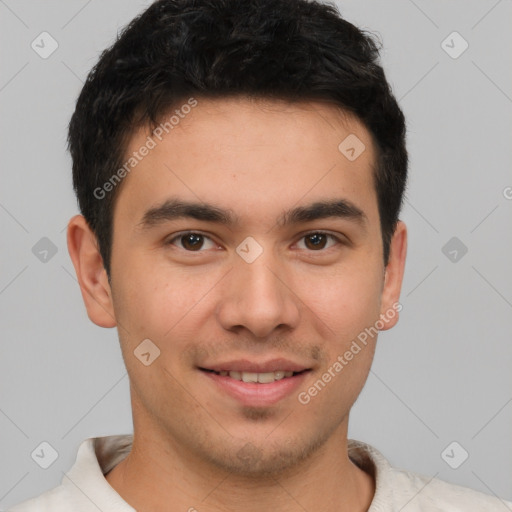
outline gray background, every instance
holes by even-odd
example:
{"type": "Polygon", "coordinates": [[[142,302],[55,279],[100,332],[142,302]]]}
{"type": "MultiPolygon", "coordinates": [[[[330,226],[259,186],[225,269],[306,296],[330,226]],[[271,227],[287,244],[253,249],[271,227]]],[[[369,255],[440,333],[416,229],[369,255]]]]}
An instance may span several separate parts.
{"type": "MultiPolygon", "coordinates": [[[[380,335],[374,366],[366,386],[352,412],[349,436],[374,444],[394,465],[512,500],[512,345],[511,341],[512,315],[512,190],[511,155],[512,95],[512,4],[511,0],[393,1],[338,2],[346,19],[381,35],[384,44],[383,65],[408,120],[411,177],[403,217],[409,228],[409,251],[402,297],[403,309],[399,326],[380,335]],[[441,43],[456,30],[470,45],[457,59],[447,54],[441,43]],[[447,453],[452,466],[462,461],[465,449],[470,457],[455,470],[441,456],[451,442],[460,443],[447,453]],[[443,249],[452,236],[459,239],[443,249]]],[[[58,484],[75,459],[77,446],[85,437],[131,432],[128,385],[115,330],[100,329],[88,320],[66,246],[66,223],[78,211],[71,186],[70,158],[65,149],[66,127],[85,76],[119,29],[149,3],[138,0],[74,0],[30,1],[0,0],[0,172],[0,221],[2,240],[0,275],[1,354],[0,363],[0,508],[5,508],[58,484]],[[58,450],[58,459],[45,471],[29,455],[44,440],[58,450]],[[30,46],[46,30],[60,45],[48,59],[41,58],[30,46]],[[58,252],[45,254],[45,236],[58,252]]],[[[462,40],[450,37],[443,46],[453,53],[462,49],[462,40]]]]}

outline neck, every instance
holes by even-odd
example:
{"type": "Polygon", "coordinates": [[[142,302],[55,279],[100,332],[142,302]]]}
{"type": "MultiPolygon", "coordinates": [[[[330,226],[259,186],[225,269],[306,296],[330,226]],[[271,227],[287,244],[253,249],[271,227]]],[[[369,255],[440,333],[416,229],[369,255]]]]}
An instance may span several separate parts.
{"type": "Polygon", "coordinates": [[[168,440],[162,434],[147,428],[135,429],[131,453],[106,476],[107,481],[127,503],[140,512],[153,510],[222,512],[242,509],[247,512],[259,512],[263,509],[278,510],[284,512],[311,510],[323,510],[327,512],[365,512],[369,509],[375,490],[374,479],[358,467],[348,457],[346,427],[345,423],[312,455],[299,465],[279,473],[262,476],[242,476],[220,469],[210,462],[198,459],[196,455],[168,440]]]}

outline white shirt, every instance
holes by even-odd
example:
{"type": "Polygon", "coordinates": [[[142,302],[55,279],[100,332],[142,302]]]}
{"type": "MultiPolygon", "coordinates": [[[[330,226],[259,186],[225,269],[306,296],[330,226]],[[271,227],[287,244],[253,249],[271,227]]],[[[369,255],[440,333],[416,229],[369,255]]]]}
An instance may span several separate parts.
{"type": "MultiPolygon", "coordinates": [[[[366,443],[349,439],[348,444],[349,458],[362,469],[373,475],[376,483],[376,491],[368,512],[506,512],[508,508],[512,512],[512,503],[461,486],[450,484],[438,479],[393,468],[380,452],[366,443]]],[[[131,448],[132,435],[122,435],[91,438],[87,439],[80,444],[75,465],[64,475],[61,485],[12,508],[7,512],[99,512],[135,512],[108,483],[104,476],[127,455],[131,448]]]]}

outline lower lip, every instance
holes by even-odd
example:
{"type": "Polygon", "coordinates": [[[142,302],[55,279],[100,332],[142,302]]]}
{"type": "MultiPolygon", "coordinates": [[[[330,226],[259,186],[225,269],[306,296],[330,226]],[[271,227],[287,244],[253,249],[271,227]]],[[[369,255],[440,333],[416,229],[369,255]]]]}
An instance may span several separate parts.
{"type": "Polygon", "coordinates": [[[244,406],[259,407],[274,405],[281,400],[290,395],[300,387],[309,371],[308,371],[278,380],[271,383],[248,383],[234,379],[228,376],[222,376],[212,372],[200,370],[205,376],[213,381],[221,390],[234,398],[244,406]]]}

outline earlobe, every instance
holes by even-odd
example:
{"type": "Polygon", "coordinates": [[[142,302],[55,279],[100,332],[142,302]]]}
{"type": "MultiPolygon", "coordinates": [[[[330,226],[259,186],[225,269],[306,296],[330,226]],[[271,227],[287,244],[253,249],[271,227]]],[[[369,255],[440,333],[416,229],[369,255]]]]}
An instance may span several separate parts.
{"type": "Polygon", "coordinates": [[[390,253],[388,263],[385,269],[383,289],[381,297],[381,304],[380,319],[383,326],[380,330],[386,330],[391,328],[398,322],[399,312],[402,308],[399,302],[401,289],[405,267],[407,248],[407,229],[404,222],[398,221],[397,225],[390,244],[390,253]]]}
{"type": "Polygon", "coordinates": [[[109,328],[116,326],[111,290],[98,247],[95,235],[82,215],[76,215],[68,222],[67,237],[68,250],[73,263],[83,298],[90,320],[99,326],[109,328]]]}

